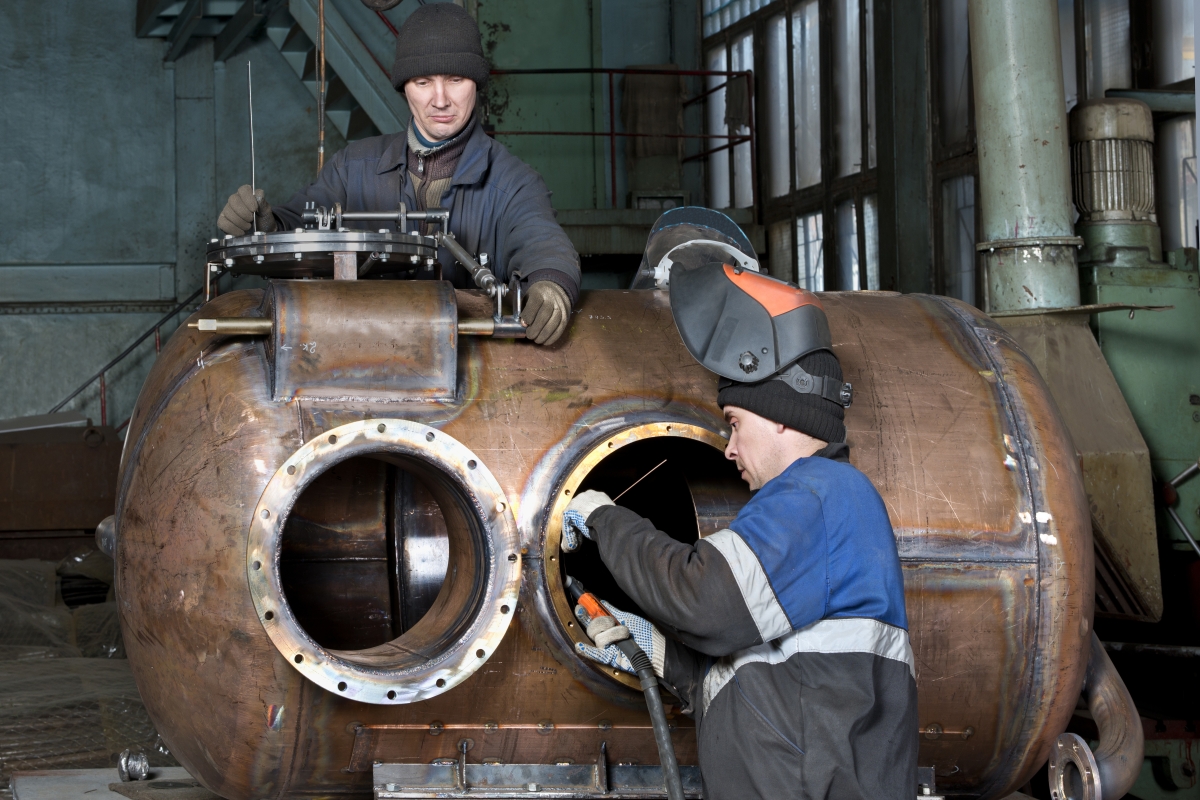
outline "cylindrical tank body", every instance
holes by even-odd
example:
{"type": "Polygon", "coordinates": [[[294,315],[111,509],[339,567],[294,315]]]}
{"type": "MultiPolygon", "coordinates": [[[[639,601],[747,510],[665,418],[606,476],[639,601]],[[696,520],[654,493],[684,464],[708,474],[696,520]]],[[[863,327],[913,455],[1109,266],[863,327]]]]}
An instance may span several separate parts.
{"type": "MultiPolygon", "coordinates": [[[[635,682],[579,658],[571,645],[581,639],[563,592],[555,512],[581,487],[621,488],[666,458],[640,501],[635,490],[622,499],[685,540],[723,527],[746,496],[720,455],[726,425],[715,403],[716,380],[683,349],[663,291],[585,292],[565,340],[548,349],[524,342],[452,337],[444,301],[414,283],[361,282],[339,295],[346,314],[317,314],[283,290],[232,292],[203,307],[203,317],[264,314],[276,320],[274,338],[236,338],[182,327],[167,345],[140,396],[127,438],[118,503],[117,590],[129,659],[150,715],[173,754],[205,785],[230,800],[307,795],[368,795],[373,762],[427,763],[439,758],[531,764],[594,763],[604,741],[609,762],[657,763],[651,728],[635,682]],[[378,359],[373,316],[399,304],[410,327],[426,315],[439,333],[409,351],[396,337],[391,361],[378,359]],[[457,355],[453,375],[420,366],[441,363],[442,347],[457,355]],[[368,397],[354,386],[398,386],[368,397]]],[[[1093,577],[1091,532],[1075,452],[1041,377],[1006,332],[971,307],[943,297],[862,292],[822,294],[837,352],[855,395],[846,417],[852,462],[872,479],[886,502],[903,563],[920,706],[920,765],[936,767],[939,791],[993,797],[1014,790],[1043,762],[1078,700],[1086,666],[1093,577]]],[[[621,605],[598,565],[573,555],[564,567],[621,605]]],[[[674,744],[681,764],[696,764],[695,732],[674,707],[674,744]]],[[[487,316],[487,300],[459,291],[458,316],[487,316]]]]}

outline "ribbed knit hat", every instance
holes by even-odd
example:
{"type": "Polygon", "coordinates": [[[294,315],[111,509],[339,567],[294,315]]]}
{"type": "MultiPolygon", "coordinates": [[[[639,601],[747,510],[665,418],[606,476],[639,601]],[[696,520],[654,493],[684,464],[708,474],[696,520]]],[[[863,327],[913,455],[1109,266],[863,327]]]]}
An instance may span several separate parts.
{"type": "Polygon", "coordinates": [[[441,2],[421,6],[414,10],[401,27],[397,39],[396,56],[391,78],[394,87],[401,92],[407,81],[415,77],[430,75],[456,75],[472,79],[480,90],[487,85],[490,67],[483,55],[480,31],[475,21],[465,9],[455,3],[441,2]]]}
{"type": "MultiPolygon", "coordinates": [[[[737,406],[828,443],[840,443],[845,441],[844,408],[839,404],[814,393],[800,394],[784,381],[773,379],[752,383],[741,383],[722,378],[719,383],[718,404],[722,409],[727,405],[737,406]]],[[[828,377],[840,383],[843,379],[840,363],[830,350],[820,349],[809,353],[798,360],[799,366],[814,377],[828,377]]]]}

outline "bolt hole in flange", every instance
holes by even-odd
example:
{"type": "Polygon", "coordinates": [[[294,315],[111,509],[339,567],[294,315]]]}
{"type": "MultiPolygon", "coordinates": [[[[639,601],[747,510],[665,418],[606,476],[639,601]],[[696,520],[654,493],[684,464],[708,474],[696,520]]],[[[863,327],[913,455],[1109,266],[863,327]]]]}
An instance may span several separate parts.
{"type": "Polygon", "coordinates": [[[516,526],[496,479],[468,449],[445,433],[435,436],[426,426],[401,420],[371,420],[345,425],[311,440],[279,467],[260,500],[259,508],[275,508],[274,515],[255,514],[247,546],[247,564],[252,596],[268,635],[282,653],[294,653],[295,668],[322,687],[362,702],[389,704],[412,702],[439,694],[465,679],[495,650],[512,617],[499,609],[517,600],[521,564],[506,557],[518,547],[516,526]]]}
{"type": "Polygon", "coordinates": [[[1052,800],[1098,800],[1102,795],[1097,763],[1090,748],[1083,738],[1073,733],[1062,733],[1052,746],[1048,766],[1048,780],[1052,800]]]}
{"type": "MultiPolygon", "coordinates": [[[[561,512],[576,494],[593,488],[614,497],[629,489],[617,502],[648,519],[659,529],[682,543],[693,544],[697,539],[727,527],[751,495],[733,463],[724,458],[725,439],[717,433],[695,425],[679,423],[653,423],[630,428],[595,445],[578,462],[560,485],[547,526],[545,559],[549,592],[558,621],[569,641],[584,641],[584,635],[574,623],[573,606],[563,589],[564,576],[570,574],[592,592],[622,610],[644,615],[644,611],[622,590],[600,559],[597,544],[585,539],[573,553],[562,554],[560,569],[555,561],[561,539],[561,512]],[[646,474],[665,459],[666,463],[646,474]]],[[[636,689],[637,679],[622,673],[611,677],[636,689]]]]}

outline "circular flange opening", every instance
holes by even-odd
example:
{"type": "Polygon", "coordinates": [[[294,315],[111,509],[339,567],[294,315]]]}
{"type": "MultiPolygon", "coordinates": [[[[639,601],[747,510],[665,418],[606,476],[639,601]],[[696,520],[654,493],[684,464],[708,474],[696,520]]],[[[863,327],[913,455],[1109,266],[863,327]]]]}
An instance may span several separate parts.
{"type": "Polygon", "coordinates": [[[496,649],[512,617],[500,609],[516,604],[521,570],[515,521],[498,483],[478,458],[454,438],[426,426],[402,420],[374,419],[341,426],[311,439],[277,469],[254,512],[247,549],[247,570],[252,596],[262,624],[279,651],[295,668],[326,690],[363,702],[386,704],[414,702],[448,691],[475,671],[496,649]]]}
{"type": "Polygon", "coordinates": [[[1075,733],[1064,733],[1059,735],[1051,749],[1048,767],[1048,781],[1053,800],[1096,800],[1102,796],[1098,767],[1094,755],[1085,740],[1075,733]]]}
{"type": "MultiPolygon", "coordinates": [[[[630,599],[604,566],[595,543],[585,539],[574,553],[560,553],[561,514],[574,495],[592,488],[615,498],[628,489],[616,502],[649,519],[656,527],[678,541],[692,545],[699,538],[727,527],[751,495],[733,463],[724,458],[725,437],[697,425],[677,423],[653,423],[625,430],[596,444],[574,467],[558,489],[547,524],[544,555],[549,593],[559,627],[570,642],[590,642],[575,620],[573,606],[564,589],[564,578],[568,573],[598,597],[625,611],[645,616],[645,611],[630,599]]],[[[588,661],[587,666],[631,688],[641,688],[636,677],[588,661]]]]}
{"type": "Polygon", "coordinates": [[[412,459],[401,457],[392,462],[369,456],[358,456],[337,463],[317,476],[299,495],[285,522],[280,547],[280,578],[284,596],[302,629],[319,645],[330,650],[361,651],[396,640],[419,623],[435,604],[443,587],[450,558],[450,539],[445,515],[431,490],[412,467],[412,459]]]}

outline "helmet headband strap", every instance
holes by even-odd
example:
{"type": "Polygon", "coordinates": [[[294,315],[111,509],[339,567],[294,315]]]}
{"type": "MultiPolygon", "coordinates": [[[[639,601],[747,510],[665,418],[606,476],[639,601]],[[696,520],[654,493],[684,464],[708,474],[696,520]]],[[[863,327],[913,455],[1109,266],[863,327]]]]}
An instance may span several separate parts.
{"type": "Polygon", "coordinates": [[[735,265],[739,268],[756,272],[760,272],[759,262],[744,253],[733,245],[715,240],[703,239],[694,239],[676,245],[663,256],[655,267],[654,272],[654,277],[656,288],[663,288],[669,285],[670,272],[674,262],[671,256],[678,251],[690,247],[701,245],[718,248],[732,257],[735,265]]]}

